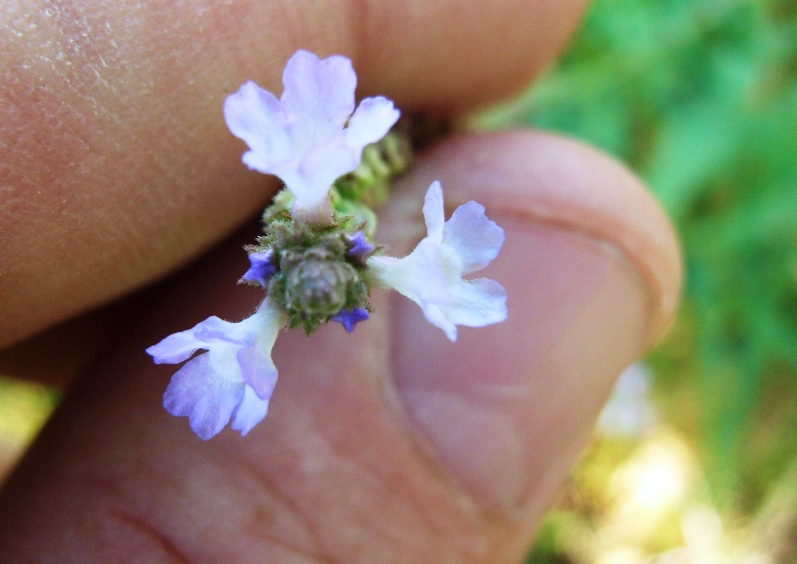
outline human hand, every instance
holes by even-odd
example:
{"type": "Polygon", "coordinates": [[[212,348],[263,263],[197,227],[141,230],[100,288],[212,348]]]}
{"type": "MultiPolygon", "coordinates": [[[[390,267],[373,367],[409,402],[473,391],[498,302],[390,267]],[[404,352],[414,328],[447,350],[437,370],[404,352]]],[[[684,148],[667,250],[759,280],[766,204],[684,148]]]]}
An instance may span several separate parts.
{"type": "MultiPolygon", "coordinates": [[[[309,339],[295,332],[281,336],[274,352],[281,376],[268,418],[244,439],[227,431],[205,444],[161,409],[160,396],[173,369],[151,366],[144,347],[211,314],[238,320],[253,309],[258,295],[231,285],[247,267],[241,245],[252,237],[232,240],[170,282],[139,297],[124,319],[124,331],[74,388],[1,499],[0,556],[81,561],[185,559],[211,561],[515,561],[521,556],[538,520],[567,473],[615,376],[659,336],[673,312],[679,281],[678,253],[668,223],[637,181],[614,162],[581,145],[542,133],[512,133],[453,137],[420,157],[418,165],[397,184],[394,198],[381,215],[380,236],[400,256],[421,236],[419,204],[431,180],[441,179],[451,208],[473,197],[507,232],[506,248],[484,275],[500,281],[508,290],[510,318],[503,324],[463,333],[453,346],[410,305],[377,294],[376,315],[350,336],[337,327],[326,327],[309,339]]],[[[361,79],[360,95],[386,94],[405,110],[430,107],[453,114],[511,91],[554,56],[573,25],[581,3],[524,5],[440,3],[411,11],[406,4],[378,3],[352,29],[345,24],[363,6],[340,3],[337,11],[300,12],[292,2],[263,5],[241,2],[222,6],[136,5],[109,14],[97,6],[56,13],[72,74],[61,70],[56,48],[34,97],[13,82],[2,87],[36,135],[14,136],[14,121],[6,118],[3,135],[12,143],[6,163],[14,192],[2,220],[12,253],[2,256],[3,330],[6,344],[130,290],[172,268],[209,245],[263,205],[269,194],[262,177],[239,165],[241,146],[225,131],[219,109],[224,93],[250,77],[275,91],[283,61],[298,47],[351,56],[361,79]],[[295,31],[278,40],[276,26],[264,34],[263,20],[295,31]],[[34,145],[49,134],[52,146],[34,145]],[[81,33],[94,28],[94,43],[81,33]]],[[[28,52],[11,40],[4,52],[11,72],[30,78],[16,62],[45,46],[27,38],[28,52]]]]}

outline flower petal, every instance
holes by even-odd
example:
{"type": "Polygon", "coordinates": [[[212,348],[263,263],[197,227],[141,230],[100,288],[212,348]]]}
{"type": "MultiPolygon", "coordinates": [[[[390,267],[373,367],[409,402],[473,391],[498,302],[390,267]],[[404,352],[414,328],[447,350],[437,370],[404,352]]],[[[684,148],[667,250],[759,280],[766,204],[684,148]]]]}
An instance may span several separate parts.
{"type": "Polygon", "coordinates": [[[445,221],[443,197],[441,185],[439,181],[433,181],[426,194],[423,209],[423,213],[427,228],[427,238],[438,244],[442,242],[445,221]]]}
{"type": "Polygon", "coordinates": [[[168,336],[158,343],[146,349],[147,354],[151,355],[156,364],[174,364],[182,362],[191,357],[195,352],[201,348],[206,348],[206,343],[196,338],[194,334],[195,328],[183,331],[168,336]]]}
{"type": "Polygon", "coordinates": [[[176,416],[188,416],[191,428],[202,440],[207,440],[220,432],[230,419],[231,415],[242,399],[245,385],[242,380],[234,378],[234,374],[239,371],[233,350],[225,354],[205,353],[190,361],[174,374],[164,394],[164,406],[169,413],[176,416]]]}
{"type": "Polygon", "coordinates": [[[504,321],[507,316],[506,300],[507,296],[505,290],[500,284],[493,280],[483,278],[470,281],[461,280],[457,283],[449,286],[453,299],[448,312],[448,317],[454,324],[475,327],[479,327],[504,321]]]}
{"type": "Polygon", "coordinates": [[[375,282],[392,288],[417,303],[423,308],[425,303],[442,303],[448,299],[447,280],[439,259],[439,247],[427,238],[422,240],[410,255],[400,259],[392,257],[378,256],[368,259],[368,265],[375,282]]]}
{"type": "Polygon", "coordinates": [[[231,132],[246,143],[250,150],[243,154],[242,160],[251,169],[264,173],[270,173],[274,164],[293,157],[294,147],[287,128],[280,103],[273,94],[261,88],[251,81],[247,81],[238,90],[225,99],[223,109],[225,120],[231,132]]]}
{"type": "Polygon", "coordinates": [[[458,207],[444,226],[442,241],[443,246],[451,249],[457,258],[460,264],[459,275],[466,275],[484,268],[497,256],[504,241],[504,232],[497,224],[486,217],[483,206],[474,201],[469,202],[458,207]]]}
{"type": "Polygon", "coordinates": [[[251,387],[245,386],[243,397],[232,415],[231,427],[236,430],[240,431],[243,437],[256,425],[265,418],[268,410],[269,403],[268,399],[260,399],[251,387]]]}
{"type": "Polygon", "coordinates": [[[485,216],[483,207],[475,202],[470,202],[458,208],[449,221],[444,223],[442,188],[436,180],[427,191],[423,211],[427,226],[428,234],[409,255],[401,259],[379,256],[368,259],[367,264],[376,283],[389,286],[419,304],[429,322],[443,329],[449,339],[454,342],[457,337],[456,325],[482,326],[503,321],[507,315],[505,290],[499,283],[487,279],[463,280],[462,275],[484,267],[495,258],[504,240],[503,230],[485,216]]]}
{"type": "Polygon", "coordinates": [[[193,330],[196,337],[207,344],[202,348],[212,349],[214,344],[222,343],[243,346],[249,344],[255,340],[259,331],[260,325],[260,321],[255,315],[238,322],[228,322],[219,318],[216,316],[212,316],[195,326],[193,330]]]}
{"type": "Polygon", "coordinates": [[[312,53],[299,49],[288,61],[283,73],[284,91],[281,98],[283,112],[293,128],[293,137],[306,139],[306,145],[310,146],[341,130],[355,108],[355,92],[357,79],[350,60],[345,57],[337,55],[322,60],[312,53]]]}
{"type": "Polygon", "coordinates": [[[347,145],[358,150],[361,160],[361,152],[364,147],[379,140],[387,134],[390,129],[396,122],[400,116],[400,112],[395,108],[393,102],[382,96],[367,98],[362,100],[352,116],[344,133],[347,145]]]}

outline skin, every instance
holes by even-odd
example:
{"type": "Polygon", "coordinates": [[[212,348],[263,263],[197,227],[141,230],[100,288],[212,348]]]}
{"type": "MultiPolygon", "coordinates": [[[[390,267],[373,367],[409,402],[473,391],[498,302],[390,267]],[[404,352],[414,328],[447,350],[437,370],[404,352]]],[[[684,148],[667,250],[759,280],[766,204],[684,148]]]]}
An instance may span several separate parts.
{"type": "Polygon", "coordinates": [[[427,109],[455,117],[509,95],[535,77],[561,50],[584,8],[583,2],[545,1],[259,1],[10,3],[0,26],[0,154],[0,224],[4,251],[0,258],[0,346],[10,347],[0,359],[6,372],[59,382],[70,393],[0,494],[0,561],[383,562],[518,562],[567,475],[617,375],[661,337],[675,310],[681,274],[677,243],[665,216],[639,181],[615,161],[579,143],[539,132],[462,133],[443,140],[422,154],[381,213],[379,240],[401,257],[422,237],[421,203],[431,180],[442,181],[448,211],[475,198],[506,231],[506,246],[492,265],[477,275],[499,280],[508,291],[509,320],[483,329],[462,328],[456,345],[425,321],[416,305],[395,294],[375,292],[373,317],[349,336],[338,325],[325,327],[308,339],[300,331],[280,334],[273,356],[281,375],[266,419],[244,439],[228,429],[207,443],[162,409],[161,396],[175,367],[153,365],[144,348],[213,314],[236,321],[251,313],[263,293],[234,284],[248,264],[241,247],[257,234],[256,224],[241,228],[271,197],[277,183],[240,165],[241,144],[226,131],[219,109],[224,96],[248,78],[277,93],[283,63],[298,48],[350,56],[360,79],[357,95],[385,94],[404,110],[427,109]],[[141,289],[193,261],[166,281],[141,289]]]}

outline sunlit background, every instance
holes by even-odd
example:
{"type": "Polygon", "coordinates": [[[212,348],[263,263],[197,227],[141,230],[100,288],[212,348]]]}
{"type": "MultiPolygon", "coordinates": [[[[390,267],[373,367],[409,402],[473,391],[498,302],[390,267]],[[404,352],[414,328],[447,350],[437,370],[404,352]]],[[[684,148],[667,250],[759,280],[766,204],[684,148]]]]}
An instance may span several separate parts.
{"type": "MultiPolygon", "coordinates": [[[[524,124],[562,132],[588,141],[621,159],[646,179],[676,224],[685,250],[687,282],[682,310],[664,345],[624,373],[562,498],[543,524],[527,563],[670,564],[682,563],[797,564],[797,3],[793,0],[597,0],[563,60],[520,100],[480,117],[478,126],[499,128],[524,124]]],[[[44,388],[0,378],[0,481],[57,403],[56,394],[44,388]]]]}

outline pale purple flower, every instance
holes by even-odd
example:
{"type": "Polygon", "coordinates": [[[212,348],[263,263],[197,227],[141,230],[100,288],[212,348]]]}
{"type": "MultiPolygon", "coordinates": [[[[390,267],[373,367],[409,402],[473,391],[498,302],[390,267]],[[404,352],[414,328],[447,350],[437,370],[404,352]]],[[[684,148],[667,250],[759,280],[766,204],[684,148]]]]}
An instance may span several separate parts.
{"type": "Polygon", "coordinates": [[[175,364],[187,360],[199,349],[208,351],[192,359],[174,374],[164,394],[164,407],[174,416],[188,416],[191,428],[201,439],[206,440],[217,434],[232,420],[231,427],[245,435],[266,416],[269,401],[277,379],[277,370],[271,358],[271,351],[279,330],[284,323],[283,317],[270,299],[266,298],[254,315],[238,323],[227,322],[212,316],[191,329],[170,335],[147,350],[157,364],[175,364]]]}
{"type": "Polygon", "coordinates": [[[373,244],[369,243],[363,231],[358,231],[352,235],[346,236],[350,246],[347,254],[352,258],[363,264],[364,264],[366,260],[376,249],[376,248],[373,244]]]}
{"type": "Polygon", "coordinates": [[[272,248],[262,252],[252,252],[248,254],[250,263],[250,267],[242,277],[242,280],[260,283],[263,288],[267,288],[268,280],[277,270],[274,261],[274,252],[272,248]]]}
{"type": "Polygon", "coordinates": [[[337,178],[355,169],[360,162],[364,146],[382,138],[400,116],[391,101],[381,96],[363,99],[355,111],[355,90],[357,79],[350,60],[342,56],[334,56],[321,60],[310,52],[299,50],[287,62],[283,75],[284,92],[279,100],[271,93],[248,81],[235,93],[228,96],[224,104],[224,114],[229,130],[250,147],[241,160],[250,168],[278,176],[296,198],[295,207],[302,210],[326,209],[328,190],[337,178]]]}
{"type": "Polygon", "coordinates": [[[331,317],[330,320],[340,322],[348,333],[352,333],[357,323],[369,319],[368,311],[363,308],[353,308],[349,310],[342,310],[337,314],[331,317]]]}
{"type": "Polygon", "coordinates": [[[457,325],[478,327],[503,321],[507,315],[505,290],[499,283],[488,279],[465,280],[461,277],[486,267],[496,257],[504,241],[503,229],[485,216],[483,207],[473,200],[459,207],[445,223],[441,183],[434,181],[427,192],[423,209],[428,233],[411,254],[403,258],[377,256],[369,258],[368,263],[376,282],[393,288],[419,305],[428,321],[444,330],[450,341],[457,339],[457,325]]]}

